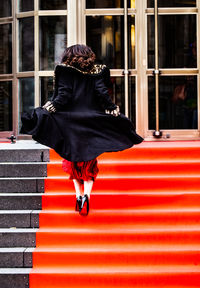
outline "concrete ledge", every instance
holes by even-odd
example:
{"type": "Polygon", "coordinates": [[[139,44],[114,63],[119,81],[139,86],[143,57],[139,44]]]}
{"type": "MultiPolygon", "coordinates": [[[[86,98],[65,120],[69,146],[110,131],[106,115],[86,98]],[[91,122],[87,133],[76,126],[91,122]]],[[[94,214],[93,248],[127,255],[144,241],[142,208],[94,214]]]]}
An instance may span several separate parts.
{"type": "Polygon", "coordinates": [[[10,228],[14,227],[19,228],[38,228],[39,226],[39,210],[33,212],[32,210],[0,210],[0,227],[3,228],[10,228]]]}
{"type": "Polygon", "coordinates": [[[22,288],[29,287],[29,276],[31,269],[27,268],[20,269],[16,268],[12,268],[8,269],[4,268],[6,269],[0,269],[0,280],[1,288],[22,288]]]}
{"type": "Polygon", "coordinates": [[[0,268],[31,268],[32,266],[32,253],[34,249],[34,248],[27,250],[27,248],[0,248],[0,268]]]}
{"type": "Polygon", "coordinates": [[[25,163],[21,163],[17,162],[19,163],[0,163],[0,177],[47,177],[47,165],[46,163],[36,162],[38,163],[31,162],[25,163]]]}
{"type": "Polygon", "coordinates": [[[38,192],[44,192],[44,179],[40,179],[30,178],[32,179],[26,178],[5,178],[7,179],[1,178],[0,181],[0,193],[24,193],[29,192],[33,193],[38,192]]]}
{"type": "Polygon", "coordinates": [[[1,162],[49,162],[49,150],[27,150],[29,149],[23,150],[24,149],[18,150],[9,150],[9,154],[7,149],[3,149],[2,151],[0,148],[0,156],[1,162]]]}
{"type": "Polygon", "coordinates": [[[4,248],[13,247],[35,247],[36,243],[36,233],[37,229],[17,229],[14,228],[10,229],[0,229],[0,247],[4,248]]]}
{"type": "Polygon", "coordinates": [[[24,267],[27,268],[32,268],[33,266],[33,259],[32,254],[33,256],[33,250],[34,252],[35,248],[26,248],[26,251],[25,249],[23,256],[24,254],[24,267]]]}
{"type": "Polygon", "coordinates": [[[4,143],[0,143],[0,156],[1,162],[49,162],[49,148],[36,142],[32,140],[20,140],[22,141],[17,141],[16,144],[4,143]]]}
{"type": "Polygon", "coordinates": [[[40,211],[33,211],[31,214],[31,227],[34,228],[39,228],[39,215],[40,211]]]}
{"type": "Polygon", "coordinates": [[[41,195],[25,194],[19,194],[15,195],[11,194],[1,194],[0,201],[0,210],[40,210],[42,207],[42,199],[41,195]]]}

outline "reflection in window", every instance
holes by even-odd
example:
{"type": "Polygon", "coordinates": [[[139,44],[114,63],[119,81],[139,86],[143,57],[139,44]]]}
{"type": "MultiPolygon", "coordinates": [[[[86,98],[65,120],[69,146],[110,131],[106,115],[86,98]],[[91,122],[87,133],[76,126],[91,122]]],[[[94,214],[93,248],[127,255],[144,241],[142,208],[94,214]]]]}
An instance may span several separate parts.
{"type": "MultiPolygon", "coordinates": [[[[196,7],[196,0],[189,0],[185,1],[181,0],[158,0],[158,7],[196,7]]],[[[154,0],[147,0],[147,7],[151,8],[154,7],[154,0]]]]}
{"type": "MultiPolygon", "coordinates": [[[[197,60],[196,37],[196,15],[163,15],[158,17],[159,37],[159,64],[160,68],[197,68],[197,60]]],[[[155,37],[154,26],[154,16],[148,16],[148,64],[149,68],[153,68],[155,59],[154,56],[155,51],[154,46],[155,37]]]]}
{"type": "Polygon", "coordinates": [[[0,131],[12,131],[12,82],[10,81],[5,81],[7,82],[1,81],[0,82],[0,131]]]}
{"type": "Polygon", "coordinates": [[[123,25],[124,21],[123,20],[123,16],[87,16],[86,22],[87,40],[87,44],[92,48],[95,53],[97,57],[97,62],[106,64],[110,68],[123,68],[124,64],[124,35],[123,31],[124,29],[123,25]]]}
{"type": "Polygon", "coordinates": [[[135,126],[136,120],[136,109],[135,92],[135,77],[129,77],[129,117],[135,126]]]}
{"type": "Polygon", "coordinates": [[[34,10],[34,0],[19,0],[19,12],[32,11],[34,10]]]}
{"type": "Polygon", "coordinates": [[[129,62],[129,67],[130,69],[134,69],[135,67],[135,16],[133,15],[129,16],[128,17],[128,40],[129,58],[128,56],[129,62]]]}
{"type": "Polygon", "coordinates": [[[135,4],[136,0],[129,0],[127,1],[128,3],[128,8],[133,8],[131,9],[136,8],[136,4],[135,6],[136,2],[135,4]]]}
{"type": "Polygon", "coordinates": [[[66,10],[67,8],[67,0],[40,0],[40,4],[39,5],[41,6],[39,6],[41,10],[66,10]]]}
{"type": "Polygon", "coordinates": [[[40,80],[40,104],[41,106],[45,104],[46,102],[52,98],[53,94],[53,77],[41,77],[40,80]]]}
{"type": "Polygon", "coordinates": [[[0,3],[0,18],[12,16],[12,5],[11,7],[12,0],[1,0],[0,3]]]}
{"type": "Polygon", "coordinates": [[[67,44],[66,25],[66,16],[47,16],[43,17],[40,17],[40,70],[54,70],[54,68],[55,64],[60,62],[61,60],[62,55],[67,44]]]}
{"type": "Polygon", "coordinates": [[[19,20],[19,71],[34,71],[34,21],[33,17],[24,18],[20,19],[19,20]]]}
{"type": "MultiPolygon", "coordinates": [[[[164,76],[160,78],[159,84],[160,86],[159,97],[160,101],[159,106],[159,115],[160,129],[197,129],[197,121],[198,117],[197,108],[197,76],[164,76]]],[[[148,101],[149,109],[149,129],[155,129],[155,82],[154,77],[149,77],[148,86],[149,84],[149,103],[148,101]]]]}
{"type": "Polygon", "coordinates": [[[4,25],[0,25],[0,40],[1,38],[0,45],[0,74],[7,74],[12,73],[12,25],[10,24],[2,24],[4,25]]]}
{"type": "Polygon", "coordinates": [[[34,78],[23,78],[19,79],[19,132],[21,128],[21,116],[23,112],[30,112],[34,107],[34,78]]]}
{"type": "Polygon", "coordinates": [[[102,1],[96,0],[86,0],[86,8],[91,8],[95,9],[102,8],[124,8],[124,0],[100,0],[102,1]]]}
{"type": "Polygon", "coordinates": [[[110,95],[113,102],[120,107],[120,111],[124,114],[125,112],[125,108],[124,91],[124,77],[111,77],[112,86],[110,87],[109,92],[110,95]]]}

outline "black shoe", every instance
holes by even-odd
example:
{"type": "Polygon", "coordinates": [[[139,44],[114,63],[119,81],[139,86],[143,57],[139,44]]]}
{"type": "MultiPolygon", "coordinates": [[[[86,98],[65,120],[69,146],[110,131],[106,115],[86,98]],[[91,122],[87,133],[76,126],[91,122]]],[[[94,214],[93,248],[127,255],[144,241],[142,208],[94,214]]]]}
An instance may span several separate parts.
{"type": "Polygon", "coordinates": [[[89,202],[88,195],[84,195],[82,198],[82,201],[81,210],[79,211],[80,215],[85,216],[87,216],[89,212],[89,202]]]}
{"type": "Polygon", "coordinates": [[[75,211],[79,211],[80,213],[82,202],[82,196],[79,196],[76,200],[76,202],[75,211]]]}

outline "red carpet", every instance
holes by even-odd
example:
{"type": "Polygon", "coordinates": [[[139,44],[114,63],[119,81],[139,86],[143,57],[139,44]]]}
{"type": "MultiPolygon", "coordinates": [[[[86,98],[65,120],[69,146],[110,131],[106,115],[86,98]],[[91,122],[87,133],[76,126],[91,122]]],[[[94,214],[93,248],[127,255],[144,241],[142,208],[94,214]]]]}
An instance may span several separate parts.
{"type": "Polygon", "coordinates": [[[40,214],[40,228],[36,235],[37,247],[33,254],[33,267],[30,277],[30,288],[72,288],[126,287],[169,288],[200,287],[200,142],[196,141],[186,142],[147,142],[123,152],[102,154],[99,158],[99,177],[95,183],[90,203],[91,207],[88,217],[83,217],[74,211],[75,203],[75,196],[73,184],[62,170],[60,158],[52,149],[50,155],[51,161],[48,165],[48,177],[45,183],[45,192],[42,205],[43,209],[40,214]]]}

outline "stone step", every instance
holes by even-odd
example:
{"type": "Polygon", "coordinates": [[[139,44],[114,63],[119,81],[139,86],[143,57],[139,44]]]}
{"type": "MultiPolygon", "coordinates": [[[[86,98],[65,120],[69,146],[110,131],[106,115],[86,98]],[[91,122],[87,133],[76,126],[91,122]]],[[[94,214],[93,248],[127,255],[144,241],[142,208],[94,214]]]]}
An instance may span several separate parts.
{"type": "Polygon", "coordinates": [[[31,269],[32,268],[3,268],[1,269],[0,270],[0,280],[1,288],[22,288],[29,287],[29,276],[31,269]]]}
{"type": "Polygon", "coordinates": [[[34,248],[17,247],[15,248],[0,248],[0,268],[31,268],[32,266],[32,253],[34,249],[34,248]]]}
{"type": "Polygon", "coordinates": [[[47,149],[43,150],[37,149],[16,149],[10,150],[4,149],[0,149],[0,156],[1,162],[48,162],[49,160],[49,150],[47,149]]]}
{"type": "Polygon", "coordinates": [[[20,141],[17,141],[16,144],[4,143],[0,143],[0,161],[3,162],[48,162],[49,160],[49,148],[43,145],[37,144],[37,142],[29,140],[20,141]]]}
{"type": "Polygon", "coordinates": [[[42,195],[44,195],[40,193],[36,194],[30,193],[21,193],[17,194],[13,193],[1,193],[0,200],[0,210],[41,210],[42,204],[42,195]]]}
{"type": "Polygon", "coordinates": [[[10,163],[4,162],[5,163],[0,163],[0,177],[43,177],[47,177],[47,163],[37,162],[32,162],[22,163],[18,162],[14,163],[15,162],[10,163]]]}
{"type": "Polygon", "coordinates": [[[24,178],[15,177],[17,178],[0,178],[0,194],[3,193],[34,193],[38,192],[40,193],[44,192],[44,178],[28,178],[22,177],[24,178]]]}
{"type": "Polygon", "coordinates": [[[35,247],[36,245],[36,231],[39,230],[34,228],[24,229],[12,228],[8,229],[4,228],[0,228],[0,247],[4,248],[21,247],[28,247],[26,248],[35,247]]]}
{"type": "Polygon", "coordinates": [[[19,228],[38,228],[39,226],[39,212],[41,211],[37,210],[33,211],[34,210],[0,210],[0,227],[3,228],[14,228],[12,227],[19,228]]]}

